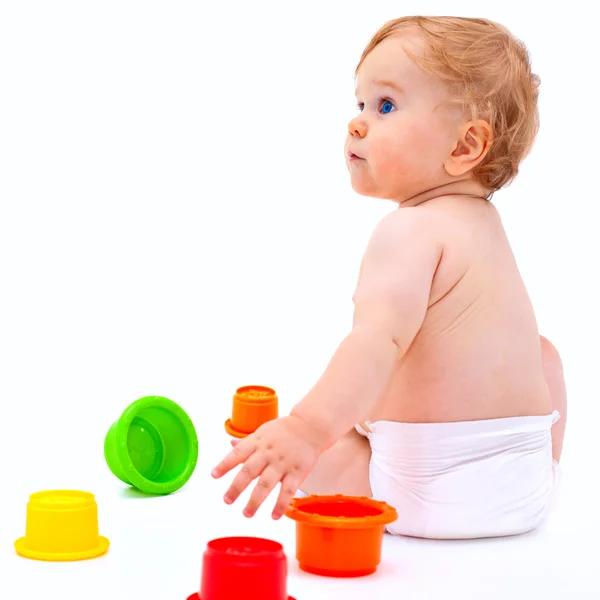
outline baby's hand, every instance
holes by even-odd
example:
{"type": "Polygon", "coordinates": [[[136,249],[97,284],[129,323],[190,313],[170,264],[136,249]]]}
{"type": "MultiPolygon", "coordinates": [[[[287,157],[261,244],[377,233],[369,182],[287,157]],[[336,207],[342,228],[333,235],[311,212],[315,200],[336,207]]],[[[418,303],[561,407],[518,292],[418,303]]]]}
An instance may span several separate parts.
{"type": "Polygon", "coordinates": [[[277,484],[281,482],[281,490],[271,517],[278,519],[283,515],[303,481],[314,466],[323,450],[322,436],[317,430],[300,418],[292,415],[266,422],[252,434],[236,443],[232,451],[212,471],[213,477],[220,478],[238,465],[243,463],[243,467],[234,479],[224,498],[226,504],[232,504],[255,478],[259,479],[244,512],[245,517],[252,517],[277,484]]]}

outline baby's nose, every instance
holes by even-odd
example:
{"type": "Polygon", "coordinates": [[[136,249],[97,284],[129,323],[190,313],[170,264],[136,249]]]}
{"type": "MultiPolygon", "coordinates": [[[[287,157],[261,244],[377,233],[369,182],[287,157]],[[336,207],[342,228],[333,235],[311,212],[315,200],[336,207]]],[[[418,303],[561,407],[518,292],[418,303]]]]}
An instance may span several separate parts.
{"type": "Polygon", "coordinates": [[[358,137],[362,138],[366,136],[367,130],[367,126],[365,120],[361,116],[357,116],[350,121],[348,125],[348,130],[349,134],[353,137],[358,137]]]}

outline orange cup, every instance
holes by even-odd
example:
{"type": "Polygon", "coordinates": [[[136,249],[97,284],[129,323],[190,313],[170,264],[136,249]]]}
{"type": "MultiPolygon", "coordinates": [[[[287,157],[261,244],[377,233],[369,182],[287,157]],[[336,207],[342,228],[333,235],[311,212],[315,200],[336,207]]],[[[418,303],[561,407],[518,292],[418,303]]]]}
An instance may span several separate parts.
{"type": "Polygon", "coordinates": [[[252,433],[264,423],[278,417],[278,398],[274,390],[268,387],[262,386],[246,386],[238,389],[233,398],[232,417],[225,422],[225,428],[228,434],[237,438],[242,438],[252,433]]]}
{"type": "Polygon", "coordinates": [[[334,577],[358,577],[374,573],[380,563],[385,525],[397,520],[397,511],[386,503],[367,498],[338,495],[322,496],[313,496],[293,499],[286,515],[296,522],[296,557],[302,570],[313,574],[334,577]]]}

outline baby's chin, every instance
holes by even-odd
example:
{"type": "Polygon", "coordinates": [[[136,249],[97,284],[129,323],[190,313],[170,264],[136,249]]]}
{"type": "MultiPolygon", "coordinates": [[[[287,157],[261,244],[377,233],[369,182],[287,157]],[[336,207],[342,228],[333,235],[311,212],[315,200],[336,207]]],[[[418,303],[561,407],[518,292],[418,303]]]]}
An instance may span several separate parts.
{"type": "Polygon", "coordinates": [[[360,195],[367,197],[375,197],[376,193],[376,188],[374,181],[364,173],[358,172],[351,167],[349,170],[350,176],[350,181],[353,191],[360,195]]]}
{"type": "Polygon", "coordinates": [[[379,185],[374,181],[361,178],[351,175],[351,186],[355,193],[364,197],[396,201],[395,200],[395,195],[386,190],[384,186],[379,185]]]}

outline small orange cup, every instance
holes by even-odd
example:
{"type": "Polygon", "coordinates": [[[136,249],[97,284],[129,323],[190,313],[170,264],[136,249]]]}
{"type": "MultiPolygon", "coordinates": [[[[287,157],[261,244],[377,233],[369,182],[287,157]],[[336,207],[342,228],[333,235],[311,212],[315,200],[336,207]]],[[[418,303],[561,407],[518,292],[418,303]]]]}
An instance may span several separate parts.
{"type": "Polygon", "coordinates": [[[322,496],[313,496],[293,499],[286,515],[296,522],[296,557],[302,570],[317,575],[333,577],[358,577],[374,573],[380,563],[385,525],[397,520],[397,511],[386,503],[367,498],[338,495],[322,496]]]}
{"type": "Polygon", "coordinates": [[[228,434],[237,438],[242,438],[252,433],[266,422],[278,418],[278,397],[273,389],[263,386],[247,386],[237,389],[233,399],[232,417],[225,422],[225,428],[228,434]]]}

